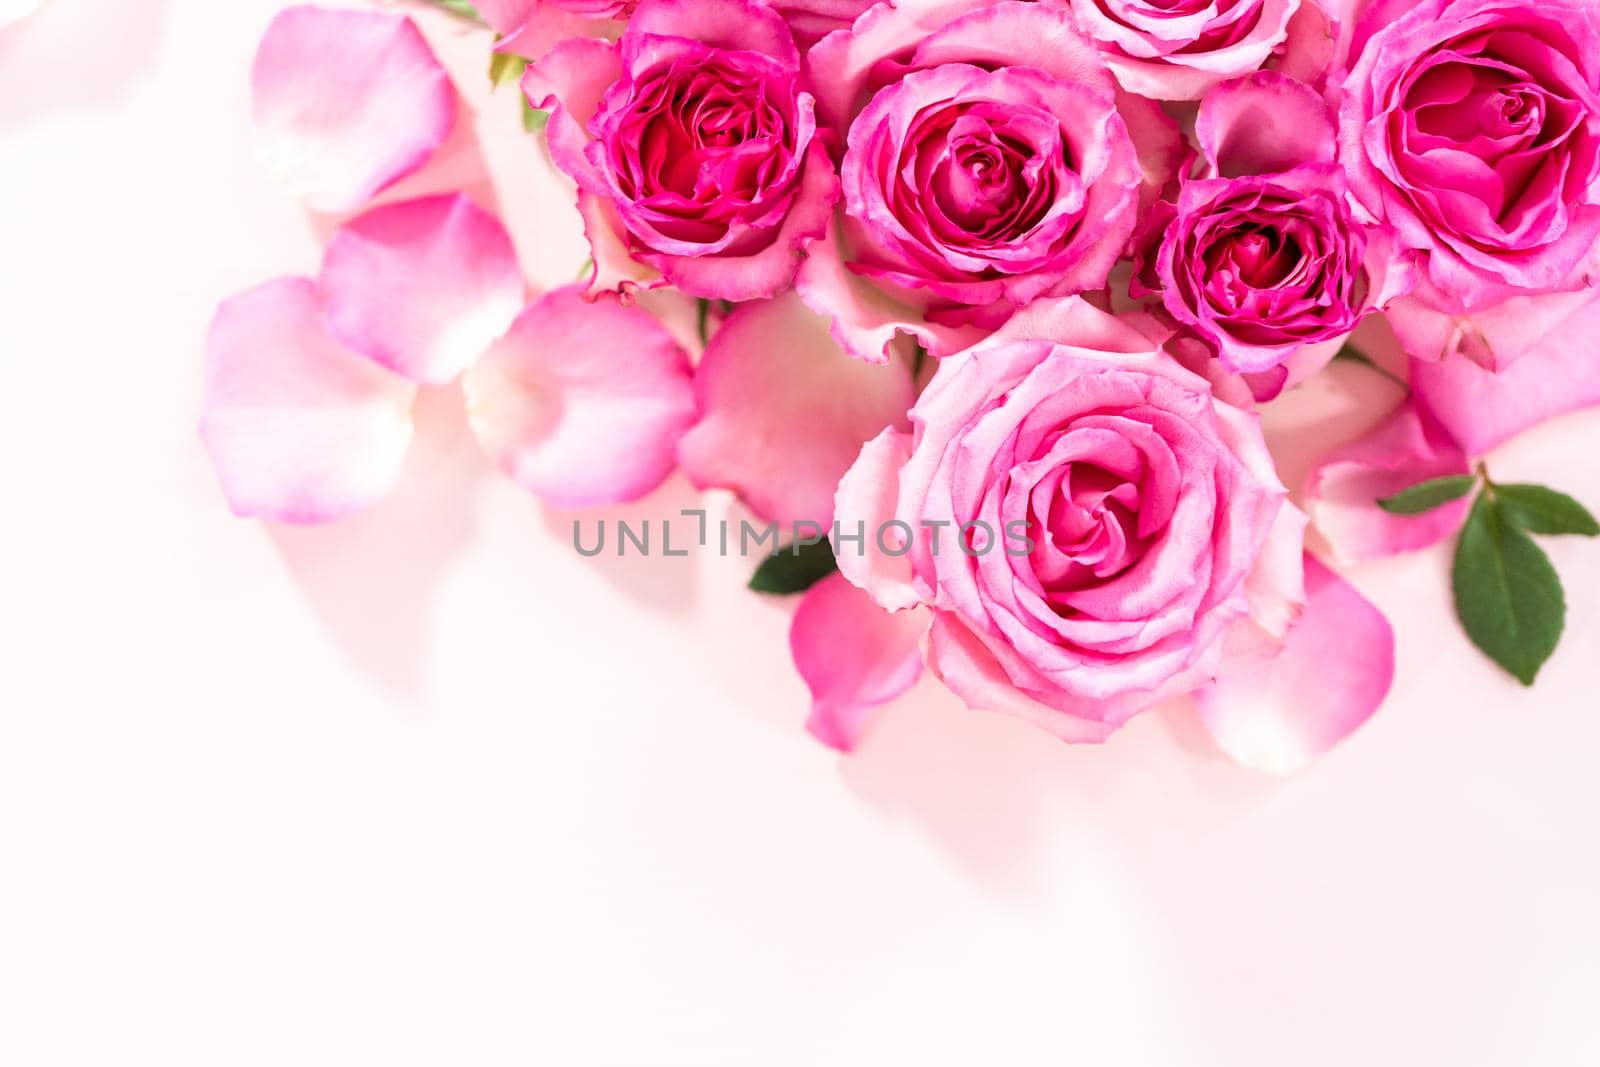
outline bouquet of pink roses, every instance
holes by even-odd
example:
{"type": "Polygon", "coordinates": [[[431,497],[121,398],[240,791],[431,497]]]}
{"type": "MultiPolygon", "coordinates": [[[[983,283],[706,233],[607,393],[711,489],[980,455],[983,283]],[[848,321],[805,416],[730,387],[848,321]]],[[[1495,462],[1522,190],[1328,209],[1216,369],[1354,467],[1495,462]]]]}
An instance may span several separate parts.
{"type": "Polygon", "coordinates": [[[731,536],[765,550],[751,587],[766,594],[802,594],[790,633],[795,664],[814,694],[810,731],[843,750],[927,668],[970,706],[1020,715],[1068,741],[1100,741],[1152,706],[1187,697],[1222,749],[1249,766],[1290,770],[1347,736],[1379,707],[1392,684],[1394,636],[1382,615],[1331,568],[1457,538],[1452,596],[1468,637],[1526,685],[1555,649],[1565,621],[1562,586],[1534,536],[1600,533],[1586,509],[1552,488],[1493,482],[1482,456],[1520,431],[1600,396],[1600,0],[474,0],[428,0],[481,27],[489,77],[523,92],[525,126],[571,182],[593,257],[580,283],[532,299],[504,226],[463,191],[400,199],[390,190],[434,159],[457,126],[458,93],[411,18],[393,11],[290,7],[268,28],[252,75],[263,154],[311,209],[337,218],[318,277],[277,280],[224,302],[209,338],[203,435],[235,512],[288,522],[333,521],[380,498],[400,475],[417,388],[459,382],[474,433],[499,469],[545,501],[572,508],[640,499],[680,468],[699,488],[732,490],[751,515],[731,536]],[[1400,401],[1367,437],[1332,449],[1293,494],[1280,478],[1257,414],[1340,358],[1392,378],[1400,401]],[[698,327],[673,330],[660,316],[675,293],[698,327]]]}

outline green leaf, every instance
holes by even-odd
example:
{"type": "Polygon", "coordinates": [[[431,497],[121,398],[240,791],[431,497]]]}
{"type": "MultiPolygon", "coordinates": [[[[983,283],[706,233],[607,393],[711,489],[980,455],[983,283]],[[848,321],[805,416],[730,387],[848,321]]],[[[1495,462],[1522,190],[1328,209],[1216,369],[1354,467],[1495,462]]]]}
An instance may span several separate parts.
{"type": "Polygon", "coordinates": [[[1600,523],[1578,502],[1567,495],[1536,484],[1497,484],[1492,488],[1501,513],[1507,521],[1530,533],[1539,534],[1574,534],[1592,537],[1600,535],[1600,523]]]}
{"type": "Polygon", "coordinates": [[[1419,515],[1466,496],[1478,482],[1474,475],[1456,475],[1432,479],[1412,486],[1398,493],[1377,501],[1378,507],[1392,514],[1408,516],[1419,515]]]}
{"type": "Polygon", "coordinates": [[[760,565],[749,583],[749,588],[755,592],[786,595],[802,592],[837,570],[837,562],[831,545],[826,539],[815,544],[800,542],[779,548],[760,565]]]}
{"type": "Polygon", "coordinates": [[[524,98],[522,104],[523,125],[527,132],[536,134],[544,130],[549,118],[549,113],[543,110],[535,108],[524,98]]]}
{"type": "Polygon", "coordinates": [[[513,85],[520,81],[528,65],[528,60],[511,53],[493,53],[489,68],[489,77],[492,87],[497,90],[507,85],[513,85]]]}
{"type": "Polygon", "coordinates": [[[1520,529],[1508,522],[1488,493],[1476,500],[1457,545],[1453,571],[1453,587],[1457,614],[1471,639],[1479,648],[1526,685],[1530,686],[1558,643],[1564,626],[1565,602],[1560,580],[1543,551],[1520,529]]]}

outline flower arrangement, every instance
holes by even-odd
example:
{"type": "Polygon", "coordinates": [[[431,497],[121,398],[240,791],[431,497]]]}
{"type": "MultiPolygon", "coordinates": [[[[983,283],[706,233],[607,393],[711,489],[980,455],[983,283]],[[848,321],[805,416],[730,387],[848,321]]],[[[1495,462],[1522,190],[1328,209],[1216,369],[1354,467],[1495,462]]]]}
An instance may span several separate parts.
{"type": "Polygon", "coordinates": [[[254,115],[265,159],[310,209],[337,218],[318,277],[279,279],[223,302],[209,335],[202,434],[234,512],[284,522],[332,522],[379,499],[398,479],[418,387],[459,382],[474,433],[500,470],[546,502],[574,508],[641,499],[679,469],[700,489],[730,489],[763,527],[757,592],[800,596],[790,636],[796,667],[812,691],[811,733],[844,751],[927,669],[971,707],[1018,715],[1068,741],[1099,742],[1152,706],[1187,697],[1221,749],[1247,765],[1286,772],[1327,750],[1374,714],[1392,684],[1395,638],[1385,618],[1333,568],[1456,538],[1454,604],[1469,639],[1526,685],[1556,648],[1565,621],[1562,585],[1534,536],[1600,533],[1581,504],[1547,487],[1493,481],[1484,454],[1543,419],[1600,401],[1600,1],[1588,0],[1229,0],[427,0],[480,27],[490,78],[523,93],[525,126],[572,185],[593,257],[582,281],[532,299],[502,223],[461,191],[397,200],[385,192],[435,158],[457,122],[457,90],[410,17],[397,11],[291,6],[268,28],[253,69],[254,115]],[[1333,448],[1292,494],[1265,442],[1258,413],[1338,359],[1359,360],[1403,386],[1404,400],[1365,438],[1333,448]],[[652,309],[674,292],[698,310],[697,336],[672,331],[652,309]]]}

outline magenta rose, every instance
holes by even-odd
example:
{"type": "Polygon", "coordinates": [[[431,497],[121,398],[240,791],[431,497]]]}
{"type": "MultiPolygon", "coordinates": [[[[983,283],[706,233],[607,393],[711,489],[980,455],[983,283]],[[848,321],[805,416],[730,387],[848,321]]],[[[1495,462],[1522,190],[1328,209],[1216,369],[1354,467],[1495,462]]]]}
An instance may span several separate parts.
{"type": "Polygon", "coordinates": [[[1302,57],[1321,48],[1331,52],[1329,18],[1311,0],[1061,0],[1071,5],[1084,31],[1098,42],[1119,82],[1127,91],[1158,100],[1195,100],[1220,81],[1258,70],[1274,56],[1291,55],[1296,66],[1310,62],[1302,57]]]}
{"type": "Polygon", "coordinates": [[[790,286],[806,245],[821,234],[838,191],[831,164],[816,134],[812,98],[797,87],[800,59],[787,25],[773,9],[750,0],[646,0],[635,9],[620,42],[570,39],[530,66],[523,85],[533,105],[550,109],[549,142],[556,163],[575,180],[595,263],[594,287],[607,289],[667,282],[694,296],[738,301],[768,297],[790,286]]]}
{"type": "Polygon", "coordinates": [[[1154,263],[1164,307],[1178,322],[1212,346],[1227,369],[1251,375],[1272,371],[1305,346],[1341,341],[1356,327],[1365,309],[1368,286],[1362,266],[1367,241],[1344,204],[1342,174],[1332,167],[1305,167],[1275,176],[1186,182],[1172,211],[1154,263]]]}
{"type": "Polygon", "coordinates": [[[1206,346],[1228,372],[1244,375],[1257,399],[1267,399],[1326,364],[1364,317],[1390,300],[1405,275],[1389,270],[1393,244],[1383,230],[1369,230],[1352,215],[1343,172],[1333,161],[1335,123],[1319,95],[1302,83],[1269,71],[1216,87],[1203,102],[1195,127],[1204,162],[1198,176],[1180,182],[1175,199],[1158,205],[1145,227],[1132,295],[1157,299],[1176,325],[1206,346]]]}
{"type": "Polygon", "coordinates": [[[1574,0],[1425,0],[1379,4],[1367,14],[1369,35],[1347,80],[1341,119],[1341,153],[1354,195],[1373,216],[1391,223],[1404,247],[1415,252],[1426,265],[1430,302],[1450,311],[1482,308],[1516,295],[1578,288],[1589,283],[1581,266],[1600,236],[1600,34],[1595,4],[1574,0]]]}
{"type": "Polygon", "coordinates": [[[951,353],[1001,324],[1016,310],[1040,296],[1065,295],[1101,287],[1133,230],[1143,175],[1129,129],[1117,109],[1114,84],[1092,44],[1079,34],[1068,11],[1034,3],[945,0],[927,7],[878,6],[814,47],[807,60],[823,121],[844,134],[843,213],[835,240],[813,249],[799,283],[802,295],[817,311],[834,317],[837,337],[860,358],[880,361],[897,331],[913,333],[937,356],[951,353]]]}
{"type": "Polygon", "coordinates": [[[1249,619],[1268,640],[1282,641],[1301,604],[1303,516],[1288,503],[1254,416],[1215,400],[1205,380],[1184,370],[1141,330],[1078,299],[1040,301],[980,347],[946,360],[911,412],[913,434],[890,429],[870,443],[840,485],[836,512],[841,528],[869,530],[864,553],[840,544],[839,564],[846,577],[892,612],[927,604],[933,611],[929,662],[946,684],[973,706],[1021,714],[1070,740],[1101,741],[1140,710],[1208,683],[1216,676],[1230,630],[1249,619]]]}

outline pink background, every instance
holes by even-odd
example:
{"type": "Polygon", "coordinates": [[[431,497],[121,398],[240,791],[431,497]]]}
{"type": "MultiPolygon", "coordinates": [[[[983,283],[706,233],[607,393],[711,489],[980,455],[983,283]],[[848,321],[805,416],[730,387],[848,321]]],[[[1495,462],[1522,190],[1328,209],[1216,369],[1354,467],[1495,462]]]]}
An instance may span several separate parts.
{"type": "MultiPolygon", "coordinates": [[[[447,389],[428,396],[404,487],[373,513],[328,529],[274,529],[228,516],[195,433],[203,333],[219,298],[277,274],[315,271],[320,228],[271,186],[249,150],[247,68],[275,0],[57,0],[0,38],[0,487],[0,1063],[69,1065],[930,1064],[1593,1064],[1600,1061],[1600,856],[1594,829],[1600,791],[1600,544],[1549,541],[1571,602],[1568,636],[1534,691],[1522,692],[1469,647],[1450,616],[1444,549],[1353,573],[1397,625],[1397,688],[1384,712],[1334,755],[1290,781],[1256,777],[1218,758],[1181,708],[1142,718],[1103,749],[1070,749],[1016,722],[967,711],[931,682],[894,707],[857,757],[841,761],[802,734],[806,695],[787,658],[788,605],[746,594],[742,559],[580,560],[568,523],[486,469],[447,389]]],[[[514,95],[484,96],[482,38],[431,13],[421,21],[468,93],[526,270],[541,287],[571,279],[585,255],[566,189],[517,129],[514,95]]],[[[1490,457],[1497,478],[1543,480],[1600,506],[1600,413],[1553,422],[1490,457]]],[[[1329,442],[1380,415],[1382,386],[1348,366],[1270,420],[1290,479],[1306,468],[1298,428],[1329,442]]],[[[677,480],[645,503],[607,516],[669,514],[695,497],[677,480]]],[[[446,167],[470,175],[476,157],[465,137],[446,167]]]]}

